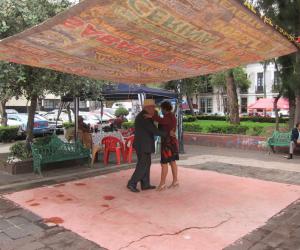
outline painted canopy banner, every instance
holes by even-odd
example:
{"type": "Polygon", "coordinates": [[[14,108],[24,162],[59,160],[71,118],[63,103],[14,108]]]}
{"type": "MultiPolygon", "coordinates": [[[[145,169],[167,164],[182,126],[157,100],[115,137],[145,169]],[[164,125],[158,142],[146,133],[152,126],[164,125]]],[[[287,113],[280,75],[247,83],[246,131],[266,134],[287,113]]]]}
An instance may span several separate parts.
{"type": "Polygon", "coordinates": [[[248,63],[260,61],[295,52],[297,48],[282,35],[236,0],[85,0],[66,11],[33,28],[12,37],[0,41],[0,60],[57,70],[93,78],[118,82],[141,83],[162,82],[216,72],[248,63]]]}

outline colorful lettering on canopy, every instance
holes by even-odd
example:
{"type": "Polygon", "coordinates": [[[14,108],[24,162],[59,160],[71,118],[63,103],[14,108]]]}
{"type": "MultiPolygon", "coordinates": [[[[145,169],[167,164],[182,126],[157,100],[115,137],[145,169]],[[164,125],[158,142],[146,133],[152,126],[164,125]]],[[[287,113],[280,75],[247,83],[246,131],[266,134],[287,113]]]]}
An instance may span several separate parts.
{"type": "Polygon", "coordinates": [[[253,6],[247,3],[241,4],[235,0],[108,0],[104,1],[86,0],[76,5],[69,10],[29,30],[7,39],[0,41],[0,60],[9,61],[38,67],[42,67],[103,80],[139,83],[163,82],[171,80],[207,74],[257,61],[268,59],[295,52],[297,49],[291,41],[296,44],[297,38],[278,26],[268,17],[260,16],[253,6]]]}

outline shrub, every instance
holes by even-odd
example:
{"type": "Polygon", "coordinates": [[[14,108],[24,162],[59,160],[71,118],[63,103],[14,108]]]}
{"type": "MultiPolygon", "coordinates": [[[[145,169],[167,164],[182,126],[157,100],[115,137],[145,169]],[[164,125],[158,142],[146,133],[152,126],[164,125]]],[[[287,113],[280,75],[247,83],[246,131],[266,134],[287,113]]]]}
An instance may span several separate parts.
{"type": "MultiPolygon", "coordinates": [[[[262,117],[254,116],[252,117],[250,116],[240,117],[240,121],[248,121],[266,123],[276,123],[275,118],[269,117],[262,117]]],[[[228,116],[206,115],[200,115],[196,116],[197,120],[209,120],[224,121],[228,121],[228,116]]],[[[290,119],[281,117],[279,120],[280,123],[284,123],[288,121],[290,119]]]]}
{"type": "Polygon", "coordinates": [[[19,127],[17,126],[0,126],[0,141],[3,142],[8,142],[14,140],[18,137],[19,127]]]}
{"type": "Polygon", "coordinates": [[[66,129],[76,126],[75,125],[73,122],[65,122],[64,124],[63,122],[63,127],[66,129]]]}
{"type": "Polygon", "coordinates": [[[123,107],[119,107],[115,112],[115,116],[118,117],[122,115],[126,116],[130,113],[129,112],[126,108],[123,107]]]}
{"type": "Polygon", "coordinates": [[[50,141],[52,136],[51,135],[47,135],[49,136],[46,136],[38,138],[35,139],[34,142],[35,145],[44,145],[49,144],[50,141]]]}
{"type": "Polygon", "coordinates": [[[210,133],[230,134],[246,134],[246,133],[249,128],[250,127],[238,125],[233,125],[227,124],[225,125],[211,125],[207,127],[207,132],[210,133]]]}
{"type": "Polygon", "coordinates": [[[31,158],[32,156],[31,151],[27,149],[26,144],[25,142],[18,142],[16,143],[10,147],[10,156],[17,158],[21,160],[26,160],[31,158]]]}
{"type": "Polygon", "coordinates": [[[134,122],[123,122],[122,124],[122,128],[125,129],[133,128],[134,126],[134,122]]]}
{"type": "Polygon", "coordinates": [[[248,130],[247,131],[247,135],[254,136],[258,136],[262,135],[265,131],[264,127],[260,127],[259,126],[255,127],[248,128],[250,129],[248,130]]]}
{"type": "Polygon", "coordinates": [[[188,115],[183,117],[183,122],[193,122],[197,120],[197,117],[196,116],[188,115]]]}
{"type": "Polygon", "coordinates": [[[201,132],[202,130],[201,125],[199,123],[195,122],[186,122],[184,123],[183,124],[183,130],[189,132],[201,132]]]}

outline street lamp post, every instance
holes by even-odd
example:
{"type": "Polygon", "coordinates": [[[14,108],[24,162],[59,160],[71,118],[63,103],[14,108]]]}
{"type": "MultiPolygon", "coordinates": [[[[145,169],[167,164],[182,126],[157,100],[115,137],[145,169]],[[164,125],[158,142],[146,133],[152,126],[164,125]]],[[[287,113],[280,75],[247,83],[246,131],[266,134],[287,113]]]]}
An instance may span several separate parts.
{"type": "Polygon", "coordinates": [[[182,93],[181,80],[178,80],[177,83],[176,90],[178,95],[177,104],[177,133],[179,145],[179,153],[184,153],[184,148],[183,131],[183,124],[182,107],[182,93]]]}

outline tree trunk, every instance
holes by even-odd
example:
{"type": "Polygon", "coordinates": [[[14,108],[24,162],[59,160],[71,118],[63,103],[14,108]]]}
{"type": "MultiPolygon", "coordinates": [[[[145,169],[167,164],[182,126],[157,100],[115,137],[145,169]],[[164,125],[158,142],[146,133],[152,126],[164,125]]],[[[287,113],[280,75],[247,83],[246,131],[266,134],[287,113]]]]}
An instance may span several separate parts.
{"type": "Polygon", "coordinates": [[[278,111],[278,107],[277,105],[279,100],[281,96],[281,93],[279,93],[274,100],[274,109],[273,107],[275,114],[275,130],[278,131],[279,131],[279,118],[278,111]]]}
{"type": "Polygon", "coordinates": [[[295,112],[295,119],[294,123],[295,123],[294,125],[298,122],[300,121],[300,94],[298,90],[298,94],[297,92],[295,98],[296,103],[295,112]]]}
{"type": "Polygon", "coordinates": [[[1,118],[1,125],[3,126],[7,126],[7,115],[5,107],[6,105],[7,100],[6,99],[2,100],[1,99],[0,111],[2,120],[1,118]]]}
{"type": "Polygon", "coordinates": [[[187,94],[186,93],[187,102],[192,115],[194,116],[195,115],[192,101],[191,97],[187,94]]]}
{"type": "Polygon", "coordinates": [[[38,97],[37,95],[33,95],[30,100],[31,102],[29,107],[28,108],[28,118],[27,127],[26,134],[27,132],[26,141],[26,145],[29,150],[31,148],[31,144],[33,140],[33,135],[34,121],[35,113],[37,105],[37,101],[38,97]]]}
{"type": "Polygon", "coordinates": [[[66,107],[68,115],[69,122],[72,123],[72,118],[71,114],[70,103],[68,103],[66,107]]]}
{"type": "Polygon", "coordinates": [[[291,98],[289,98],[289,117],[290,115],[289,122],[289,129],[295,128],[294,127],[296,122],[295,121],[295,117],[296,105],[295,98],[293,97],[291,98]]]}
{"type": "Polygon", "coordinates": [[[229,70],[227,73],[226,81],[227,95],[227,99],[229,111],[229,115],[230,123],[235,125],[239,125],[240,123],[239,112],[239,108],[238,101],[236,84],[235,83],[233,74],[233,70],[229,70]]]}

